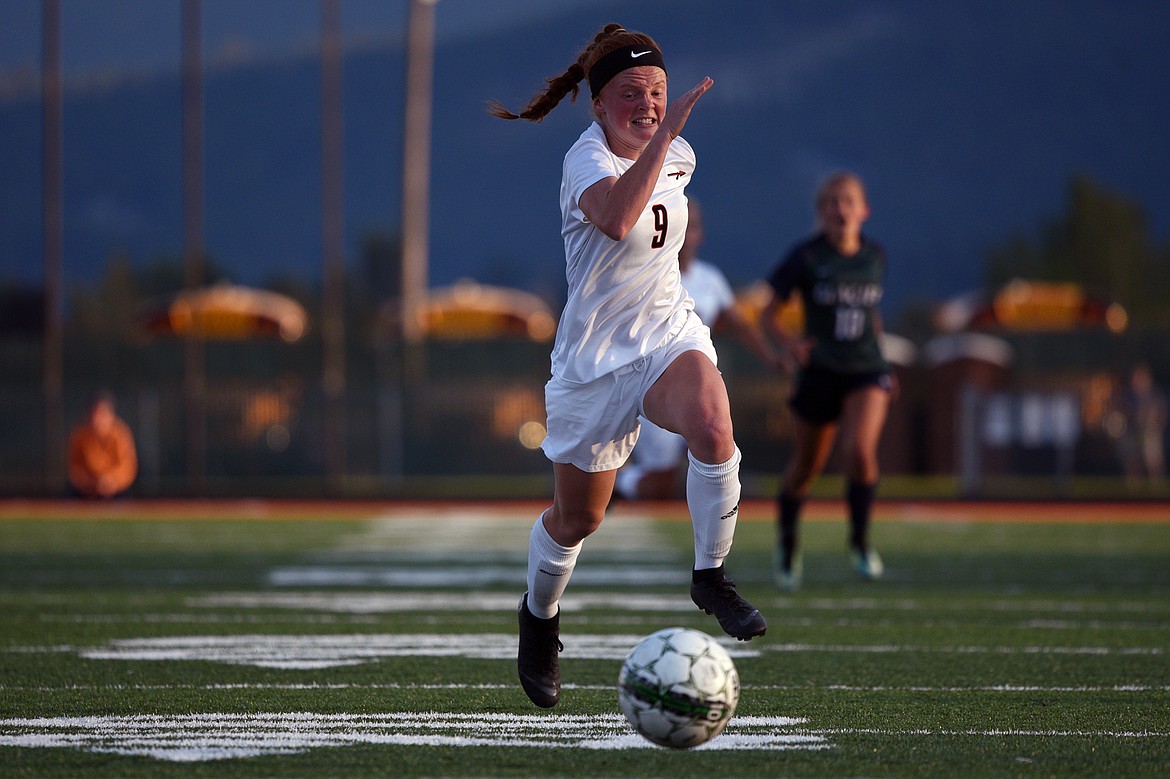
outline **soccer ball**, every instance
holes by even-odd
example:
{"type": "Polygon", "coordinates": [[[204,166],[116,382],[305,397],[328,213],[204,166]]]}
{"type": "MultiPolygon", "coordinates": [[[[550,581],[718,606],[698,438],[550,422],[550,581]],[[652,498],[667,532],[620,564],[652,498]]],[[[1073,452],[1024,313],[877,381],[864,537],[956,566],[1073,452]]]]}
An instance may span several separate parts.
{"type": "Polygon", "coordinates": [[[738,673],[727,651],[707,634],[690,628],[674,627],[657,631],[641,640],[625,659],[618,678],[618,700],[623,714],[637,732],[655,744],[673,748],[687,748],[697,746],[712,739],[722,731],[733,714],[739,698],[740,686],[738,673]]]}

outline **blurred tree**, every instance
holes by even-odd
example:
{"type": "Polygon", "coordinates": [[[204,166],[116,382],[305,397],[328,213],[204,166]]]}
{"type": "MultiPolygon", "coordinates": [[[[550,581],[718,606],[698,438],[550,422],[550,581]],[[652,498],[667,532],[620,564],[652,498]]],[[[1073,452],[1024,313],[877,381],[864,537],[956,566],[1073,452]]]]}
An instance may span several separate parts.
{"type": "Polygon", "coordinates": [[[268,277],[260,287],[264,289],[283,294],[295,300],[303,306],[306,311],[312,312],[310,319],[315,322],[319,321],[320,297],[319,291],[310,281],[299,275],[282,273],[278,273],[268,277]]]}
{"type": "Polygon", "coordinates": [[[375,305],[391,297],[395,297],[401,294],[401,235],[378,231],[371,231],[362,238],[361,265],[362,278],[359,283],[366,296],[371,297],[375,305]]]}
{"type": "Polygon", "coordinates": [[[1126,307],[1134,324],[1170,324],[1170,307],[1165,304],[1164,291],[1170,283],[1170,246],[1154,247],[1148,231],[1147,221],[1142,207],[1123,195],[1106,190],[1087,175],[1078,175],[1069,182],[1064,215],[1042,221],[1038,241],[1019,233],[989,250],[987,261],[988,284],[993,289],[1016,277],[1081,284],[1088,289],[1106,293],[1126,307]]]}
{"type": "Polygon", "coordinates": [[[142,303],[139,284],[130,257],[124,253],[119,253],[110,258],[102,278],[93,289],[78,285],[71,287],[70,302],[71,315],[68,320],[70,330],[87,340],[108,341],[127,341],[133,334],[135,316],[142,303]]]}
{"type": "MultiPolygon", "coordinates": [[[[101,279],[95,285],[75,284],[70,288],[68,326],[71,332],[89,340],[128,341],[134,336],[136,318],[146,304],[156,298],[174,294],[183,288],[184,270],[181,258],[173,256],[159,256],[143,267],[137,266],[130,255],[121,252],[111,255],[101,279]]],[[[205,261],[205,283],[226,278],[212,260],[205,261]]]]}
{"type": "Polygon", "coordinates": [[[926,301],[912,300],[901,307],[886,329],[890,332],[903,336],[919,344],[924,343],[937,333],[934,321],[934,313],[936,306],[935,301],[926,301]]]}
{"type": "Polygon", "coordinates": [[[0,278],[0,338],[7,336],[20,336],[30,338],[39,337],[44,333],[45,319],[45,306],[43,289],[29,285],[7,282],[0,278]]]}
{"type": "MultiPolygon", "coordinates": [[[[147,298],[175,294],[185,287],[185,269],[183,257],[176,255],[158,255],[143,266],[136,273],[143,296],[147,298]]],[[[206,285],[222,281],[232,281],[231,276],[211,257],[205,257],[202,264],[203,271],[202,284],[206,285]]]]}
{"type": "Polygon", "coordinates": [[[379,338],[379,312],[384,304],[400,297],[402,285],[401,235],[397,233],[374,229],[365,233],[361,242],[359,266],[356,272],[351,273],[347,281],[347,331],[365,342],[371,337],[379,338]]]}

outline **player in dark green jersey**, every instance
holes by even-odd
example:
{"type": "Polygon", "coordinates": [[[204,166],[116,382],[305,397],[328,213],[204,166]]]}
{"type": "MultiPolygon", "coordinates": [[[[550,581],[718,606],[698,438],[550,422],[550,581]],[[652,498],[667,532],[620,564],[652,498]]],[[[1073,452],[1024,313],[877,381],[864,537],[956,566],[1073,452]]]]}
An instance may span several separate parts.
{"type": "Polygon", "coordinates": [[[851,172],[831,175],[817,191],[816,210],[820,228],[816,235],[790,250],[768,278],[773,294],[760,319],[765,331],[787,357],[788,367],[797,374],[796,388],[789,404],[793,412],[795,451],[784,476],[778,502],[778,541],[774,563],[776,585],[789,591],[799,587],[802,573],[798,544],[799,514],[814,479],[823,469],[840,431],[845,459],[850,527],[849,545],[854,568],[863,579],[877,579],[883,574],[883,562],[869,542],[870,517],[879,474],[876,450],[891,398],[896,390],[891,369],[880,350],[881,319],[879,310],[886,262],[883,249],[861,233],[870,212],[863,183],[851,172]],[[778,327],[776,311],[796,292],[801,296],[805,315],[805,332],[797,338],[778,327]]]}

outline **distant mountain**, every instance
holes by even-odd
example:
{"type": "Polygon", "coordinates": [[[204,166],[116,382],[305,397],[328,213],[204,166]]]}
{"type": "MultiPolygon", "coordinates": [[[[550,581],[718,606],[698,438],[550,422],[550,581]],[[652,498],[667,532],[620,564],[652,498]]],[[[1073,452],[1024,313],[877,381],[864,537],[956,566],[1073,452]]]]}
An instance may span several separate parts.
{"type": "MultiPolygon", "coordinates": [[[[436,50],[430,278],[441,285],[463,276],[532,289],[556,303],[564,286],[557,197],[561,157],[589,120],[586,96],[557,108],[541,125],[503,122],[484,113],[487,97],[520,107],[607,20],[654,34],[664,48],[675,94],[710,74],[717,85],[698,105],[685,132],[700,159],[691,191],[705,206],[709,236],[703,255],[723,266],[736,285],[758,278],[812,226],[811,196],[818,178],[836,167],[855,168],[868,182],[875,212],[869,230],[891,253],[887,314],[907,303],[955,293],[980,284],[985,248],[1060,211],[1068,178],[1081,172],[1143,204],[1159,240],[1170,230],[1167,130],[1170,125],[1170,5],[1158,1],[880,2],[711,3],[692,0],[599,3],[600,12],[571,8],[555,21],[451,39],[436,50]]],[[[206,75],[206,245],[217,264],[246,284],[277,276],[320,278],[319,70],[315,57],[212,71],[206,75]]],[[[139,262],[180,252],[182,234],[179,87],[176,77],[68,92],[65,108],[66,275],[72,282],[96,279],[112,253],[124,252],[139,262]]],[[[370,232],[396,233],[399,220],[404,54],[399,46],[350,52],[345,63],[347,265],[357,273],[362,236],[370,232]]],[[[36,96],[0,101],[0,279],[37,281],[41,275],[40,105],[36,96]]]]}

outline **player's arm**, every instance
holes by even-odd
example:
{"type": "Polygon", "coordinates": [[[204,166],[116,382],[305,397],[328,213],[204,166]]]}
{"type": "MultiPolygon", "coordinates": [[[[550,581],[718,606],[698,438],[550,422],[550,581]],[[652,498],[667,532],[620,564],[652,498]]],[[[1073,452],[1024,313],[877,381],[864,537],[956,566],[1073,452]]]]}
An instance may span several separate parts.
{"type": "MultiPolygon", "coordinates": [[[[873,310],[873,331],[879,345],[879,349],[881,349],[882,339],[884,332],[884,321],[880,309],[875,307],[873,310]]],[[[890,380],[890,401],[896,400],[900,395],[900,383],[898,379],[896,371],[891,370],[889,374],[890,380]]]]}
{"type": "Polygon", "coordinates": [[[671,143],[680,133],[695,103],[714,84],[709,77],[668,106],[659,128],[633,165],[620,176],[605,178],[593,184],[582,193],[578,201],[580,209],[592,224],[613,240],[620,241],[631,231],[646,208],[652,195],[671,143]]]}
{"type": "Polygon", "coordinates": [[[781,353],[777,351],[765,336],[763,330],[752,325],[734,305],[724,308],[720,313],[715,324],[715,330],[729,335],[737,339],[763,362],[775,368],[787,370],[787,362],[781,353]]]}
{"type": "Polygon", "coordinates": [[[782,297],[774,293],[762,311],[759,323],[764,335],[779,348],[780,365],[786,370],[793,373],[801,366],[807,365],[813,343],[811,339],[790,335],[779,324],[779,310],[787,300],[787,296],[782,297]]]}
{"type": "Polygon", "coordinates": [[[793,251],[784,259],[767,280],[772,293],[760,316],[759,325],[769,342],[779,347],[783,366],[792,373],[801,366],[807,365],[814,342],[811,338],[794,336],[786,332],[780,325],[779,309],[805,284],[805,267],[801,252],[793,251]]]}

